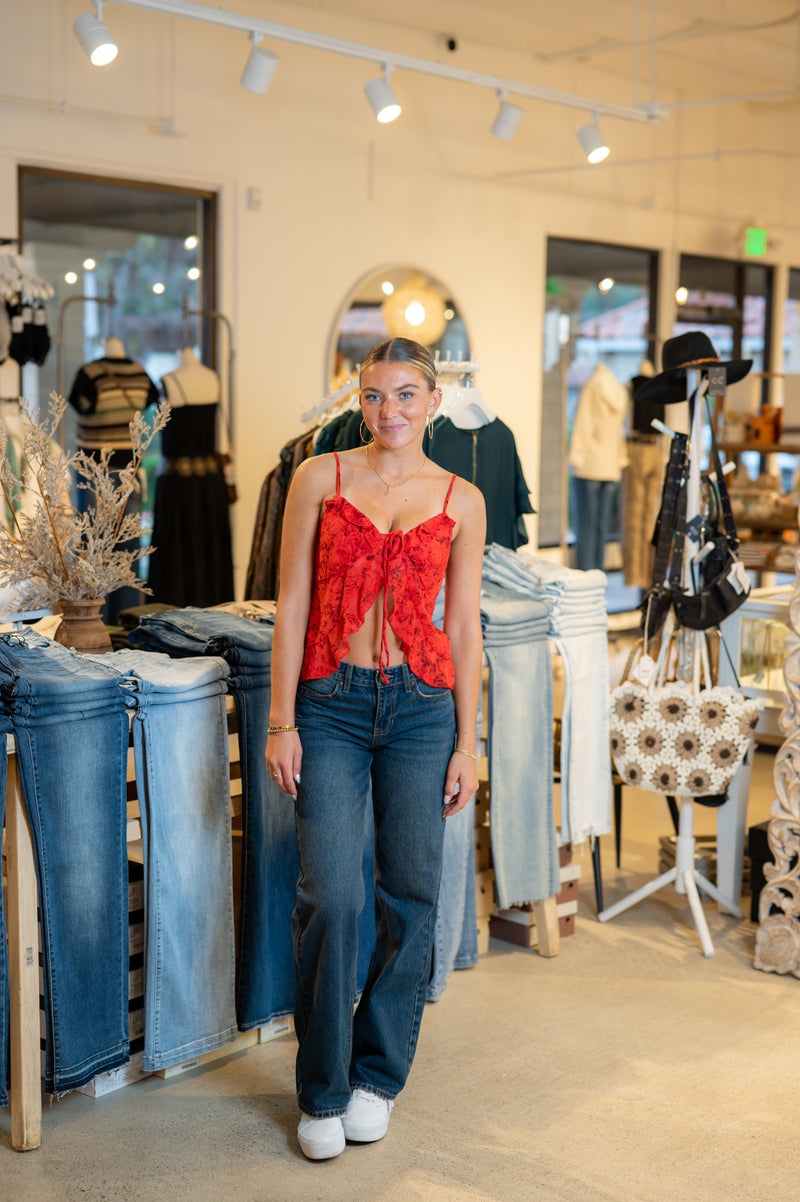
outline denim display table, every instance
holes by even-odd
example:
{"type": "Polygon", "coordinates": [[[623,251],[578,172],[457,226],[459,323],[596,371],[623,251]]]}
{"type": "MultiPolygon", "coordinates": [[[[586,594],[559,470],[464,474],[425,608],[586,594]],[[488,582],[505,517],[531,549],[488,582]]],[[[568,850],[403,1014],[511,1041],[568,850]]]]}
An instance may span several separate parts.
{"type": "MultiPolygon", "coordinates": [[[[7,906],[6,921],[8,941],[10,1006],[10,1082],[11,1142],[14,1150],[23,1151],[37,1149],[42,1143],[42,1078],[40,1040],[38,893],[35,859],[31,831],[21,791],[13,735],[7,735],[8,767],[5,818],[5,849],[7,873],[7,906]]],[[[240,1033],[235,1040],[214,1051],[154,1074],[164,1077],[171,1077],[214,1059],[227,1057],[248,1047],[286,1033],[291,1029],[291,1018],[274,1019],[268,1026],[240,1033]]],[[[233,698],[228,696],[226,703],[228,720],[231,808],[233,820],[241,813],[241,770],[237,724],[233,698]]],[[[140,859],[141,828],[132,749],[128,758],[128,859],[140,859]]]]}
{"type": "Polygon", "coordinates": [[[10,1104],[12,1123],[12,1147],[20,1151],[33,1150],[41,1145],[42,1109],[39,1016],[39,978],[37,912],[37,883],[32,836],[22,798],[13,735],[7,735],[8,766],[6,810],[7,919],[10,1003],[10,1104]]]}

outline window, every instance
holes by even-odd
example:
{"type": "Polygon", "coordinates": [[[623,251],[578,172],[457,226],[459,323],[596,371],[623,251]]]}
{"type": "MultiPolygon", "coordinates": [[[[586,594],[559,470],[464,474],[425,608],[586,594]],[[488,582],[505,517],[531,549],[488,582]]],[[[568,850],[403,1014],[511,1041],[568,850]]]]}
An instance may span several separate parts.
{"type": "Polygon", "coordinates": [[[184,310],[206,310],[215,308],[215,195],[131,181],[117,181],[22,166],[19,173],[21,235],[25,254],[40,275],[55,287],[56,297],[47,304],[48,322],[54,344],[43,368],[25,370],[22,391],[32,403],[44,402],[52,390],[67,395],[79,366],[103,354],[105,340],[112,335],[121,341],[127,354],[141,363],[156,383],[177,364],[177,351],[188,344],[213,367],[216,349],[208,321],[184,317],[184,310]]]}
{"type": "MultiPolygon", "coordinates": [[[[539,511],[539,546],[550,547],[572,544],[576,528],[565,455],[581,389],[598,363],[604,362],[621,382],[626,384],[638,373],[642,360],[652,358],[657,253],[628,247],[549,238],[548,242],[543,367],[542,433],[539,495],[535,502],[539,511]]],[[[614,504],[610,537],[619,538],[619,506],[614,504]]]]}

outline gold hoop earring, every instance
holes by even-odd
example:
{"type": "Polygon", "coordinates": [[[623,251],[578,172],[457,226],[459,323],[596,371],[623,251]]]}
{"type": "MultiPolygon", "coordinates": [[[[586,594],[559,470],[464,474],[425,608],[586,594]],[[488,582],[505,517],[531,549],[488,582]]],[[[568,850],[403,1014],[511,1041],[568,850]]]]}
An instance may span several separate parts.
{"type": "Polygon", "coordinates": [[[370,439],[364,437],[362,429],[365,425],[363,417],[359,426],[359,435],[361,442],[368,445],[370,443],[375,440],[372,438],[368,438],[370,439]]]}
{"type": "Polygon", "coordinates": [[[427,430],[429,438],[432,441],[434,437],[434,417],[433,413],[429,413],[427,420],[427,430]]]}

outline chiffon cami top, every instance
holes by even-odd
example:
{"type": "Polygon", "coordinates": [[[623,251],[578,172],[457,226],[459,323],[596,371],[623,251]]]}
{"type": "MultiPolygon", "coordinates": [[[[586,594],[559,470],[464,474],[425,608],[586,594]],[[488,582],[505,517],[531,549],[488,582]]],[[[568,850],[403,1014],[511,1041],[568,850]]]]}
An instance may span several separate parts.
{"type": "Polygon", "coordinates": [[[379,667],[383,679],[389,662],[387,623],[397,637],[411,671],[429,686],[453,688],[454,672],[448,636],[432,623],[434,606],[446,572],[455,521],[446,513],[456,476],[452,475],[442,511],[409,530],[381,533],[371,520],[341,494],[340,459],[336,453],[336,495],[326,500],[318,534],[315,581],[300,680],[316,679],[333,673],[349,651],[349,637],[362,626],[367,613],[383,590],[383,605],[379,667]],[[389,595],[394,605],[389,613],[389,595]]]}

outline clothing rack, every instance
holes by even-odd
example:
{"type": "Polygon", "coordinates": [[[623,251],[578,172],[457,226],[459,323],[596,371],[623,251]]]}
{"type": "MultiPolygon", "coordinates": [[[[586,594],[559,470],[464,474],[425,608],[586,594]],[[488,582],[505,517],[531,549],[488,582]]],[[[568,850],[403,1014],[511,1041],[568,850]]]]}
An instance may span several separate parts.
{"type": "Polygon", "coordinates": [[[58,354],[58,368],[56,368],[55,378],[58,383],[56,390],[60,397],[66,397],[66,357],[64,349],[64,327],[66,312],[71,304],[77,304],[81,302],[99,304],[107,304],[109,313],[113,318],[114,306],[117,302],[114,292],[114,280],[108,280],[108,297],[93,297],[82,295],[75,297],[68,297],[59,306],[59,320],[55,335],[56,356],[58,354]]]}
{"type": "Polygon", "coordinates": [[[227,452],[232,455],[232,407],[235,353],[232,323],[225,313],[214,309],[190,309],[188,293],[184,293],[182,310],[184,326],[184,345],[189,342],[188,318],[192,317],[208,318],[224,327],[227,333],[226,380],[221,407],[221,411],[228,443],[227,452]]]}
{"type": "Polygon", "coordinates": [[[452,377],[465,376],[470,377],[480,371],[480,364],[473,360],[466,360],[446,358],[447,359],[440,359],[437,352],[435,358],[436,370],[438,376],[448,376],[452,377]]]}
{"type": "Polygon", "coordinates": [[[301,421],[305,423],[311,421],[324,413],[345,397],[357,390],[360,370],[356,370],[349,378],[327,395],[310,409],[301,415],[301,421]]]}

